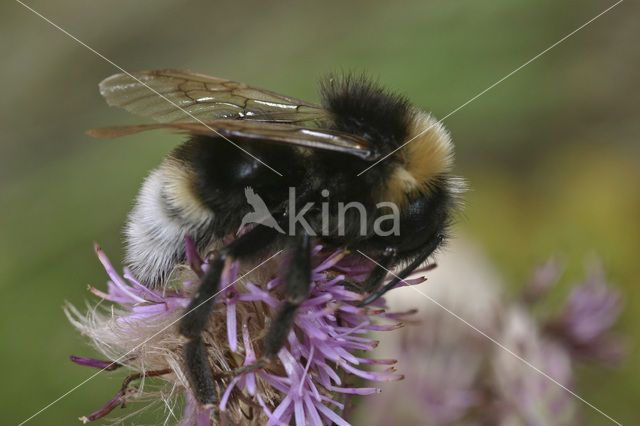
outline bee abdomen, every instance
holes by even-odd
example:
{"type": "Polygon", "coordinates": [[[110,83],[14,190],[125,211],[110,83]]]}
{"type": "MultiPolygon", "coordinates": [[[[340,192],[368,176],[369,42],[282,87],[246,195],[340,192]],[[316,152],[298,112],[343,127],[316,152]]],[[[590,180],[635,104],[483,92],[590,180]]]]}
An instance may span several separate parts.
{"type": "Polygon", "coordinates": [[[189,235],[202,251],[213,239],[211,224],[214,214],[192,198],[189,171],[184,168],[180,169],[173,159],[169,158],[157,169],[153,170],[145,180],[139,193],[125,229],[126,245],[126,261],[135,277],[142,283],[150,287],[162,285],[168,278],[176,265],[185,259],[185,236],[189,235]]]}

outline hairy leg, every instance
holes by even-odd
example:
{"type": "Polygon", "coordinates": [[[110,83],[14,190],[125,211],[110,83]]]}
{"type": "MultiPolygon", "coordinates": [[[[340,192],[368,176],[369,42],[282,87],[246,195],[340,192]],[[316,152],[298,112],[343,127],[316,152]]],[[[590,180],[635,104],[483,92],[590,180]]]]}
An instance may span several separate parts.
{"type": "Polygon", "coordinates": [[[291,258],[290,263],[284,277],[284,281],[286,300],[275,318],[272,322],[265,340],[265,345],[264,358],[273,359],[283,346],[293,324],[296,310],[309,296],[311,280],[311,252],[310,237],[305,234],[299,237],[296,237],[291,258]]]}
{"type": "Polygon", "coordinates": [[[185,365],[197,398],[203,405],[216,405],[219,400],[214,378],[207,357],[207,353],[201,338],[201,333],[206,327],[214,305],[215,297],[218,291],[222,274],[227,258],[240,259],[254,256],[267,245],[274,241],[278,235],[276,230],[259,225],[222,249],[219,256],[210,263],[209,269],[201,279],[200,287],[187,308],[187,313],[181,320],[179,324],[179,332],[189,340],[184,346],[185,365]]]}
{"type": "Polygon", "coordinates": [[[294,239],[291,248],[291,258],[284,276],[284,289],[286,298],[275,317],[272,321],[264,341],[264,350],[262,358],[250,365],[231,371],[229,375],[236,375],[264,367],[274,360],[280,350],[284,345],[294,322],[296,310],[309,296],[311,280],[311,252],[310,237],[305,234],[294,239]]]}

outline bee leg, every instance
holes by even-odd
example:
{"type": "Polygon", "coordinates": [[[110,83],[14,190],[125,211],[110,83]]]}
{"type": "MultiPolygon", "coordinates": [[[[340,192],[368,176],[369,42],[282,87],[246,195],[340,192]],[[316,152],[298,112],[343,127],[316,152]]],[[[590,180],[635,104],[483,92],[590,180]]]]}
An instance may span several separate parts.
{"type": "Polygon", "coordinates": [[[196,397],[201,404],[208,408],[212,408],[216,406],[219,400],[219,395],[208,360],[206,348],[199,335],[190,339],[184,346],[184,360],[187,372],[193,388],[196,397]]]}
{"type": "Polygon", "coordinates": [[[272,321],[264,341],[263,357],[251,364],[229,372],[230,375],[236,375],[264,367],[274,360],[284,345],[294,322],[296,310],[309,296],[311,280],[311,253],[310,236],[304,235],[296,237],[289,265],[284,276],[284,286],[286,298],[276,316],[272,321]]]}
{"type": "MultiPolygon", "coordinates": [[[[390,290],[407,277],[425,261],[441,243],[444,239],[444,235],[438,235],[410,264],[396,274],[394,274],[394,278],[390,282],[383,286],[384,279],[389,271],[386,267],[382,268],[384,272],[376,287],[371,289],[372,293],[358,304],[358,306],[364,306],[369,304],[376,300],[390,290]]],[[[381,263],[371,272],[370,277],[375,273],[382,263],[381,263]]],[[[367,282],[370,280],[367,277],[367,282]]]]}
{"type": "Polygon", "coordinates": [[[219,287],[221,277],[227,258],[233,258],[240,259],[254,255],[275,239],[279,233],[273,229],[258,225],[253,229],[228,245],[221,250],[220,255],[210,262],[208,271],[203,275],[198,291],[193,298],[179,324],[179,332],[189,340],[184,346],[184,362],[197,398],[201,404],[209,407],[218,403],[218,395],[214,378],[207,357],[207,352],[201,337],[201,332],[205,329],[209,319],[219,287]]]}
{"type": "Polygon", "coordinates": [[[390,268],[397,256],[397,251],[393,248],[387,247],[383,254],[377,261],[376,265],[362,285],[362,290],[367,293],[373,292],[379,288],[384,281],[390,268]]]}
{"type": "Polygon", "coordinates": [[[284,276],[284,284],[286,300],[271,324],[265,340],[264,357],[269,360],[275,358],[282,347],[283,347],[287,337],[293,325],[296,310],[309,296],[311,280],[311,244],[309,235],[297,236],[289,264],[284,276]]]}
{"type": "MultiPolygon", "coordinates": [[[[349,290],[359,293],[369,293],[379,288],[386,276],[389,268],[395,259],[396,254],[396,250],[392,248],[386,248],[382,256],[377,261],[377,263],[369,274],[366,280],[362,281],[362,282],[347,278],[340,281],[335,285],[340,285],[349,290]]],[[[328,278],[334,278],[338,274],[329,273],[328,278]]]]}

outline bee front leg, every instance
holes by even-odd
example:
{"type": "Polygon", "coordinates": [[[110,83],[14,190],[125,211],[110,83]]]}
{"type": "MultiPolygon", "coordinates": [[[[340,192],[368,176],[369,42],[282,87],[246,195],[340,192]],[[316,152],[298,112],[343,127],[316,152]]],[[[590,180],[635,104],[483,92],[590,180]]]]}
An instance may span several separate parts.
{"type": "MultiPolygon", "coordinates": [[[[356,281],[347,277],[336,284],[342,286],[349,290],[359,293],[369,293],[378,289],[386,277],[388,272],[388,268],[391,268],[396,256],[396,250],[390,247],[385,249],[384,253],[377,261],[377,263],[364,281],[356,281]]],[[[328,278],[334,278],[340,274],[328,272],[328,278]]]]}
{"type": "Polygon", "coordinates": [[[423,248],[410,264],[396,274],[390,282],[383,286],[384,279],[389,270],[381,261],[371,273],[366,282],[369,282],[369,278],[377,274],[378,268],[383,270],[385,274],[376,275],[377,285],[371,288],[372,293],[359,303],[358,306],[364,306],[369,304],[376,300],[390,290],[407,277],[423,263],[434,251],[441,243],[444,239],[444,235],[437,235],[432,241],[432,242],[423,248]]]}
{"type": "Polygon", "coordinates": [[[363,291],[369,293],[378,289],[382,284],[388,273],[390,267],[392,267],[397,255],[396,249],[389,247],[387,247],[381,257],[377,261],[377,263],[361,287],[363,291]]]}

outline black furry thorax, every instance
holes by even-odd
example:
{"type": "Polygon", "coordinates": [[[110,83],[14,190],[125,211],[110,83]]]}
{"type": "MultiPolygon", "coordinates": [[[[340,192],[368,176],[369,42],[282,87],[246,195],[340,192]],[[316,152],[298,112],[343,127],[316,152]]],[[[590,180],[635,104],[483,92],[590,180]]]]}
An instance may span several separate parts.
{"type": "Polygon", "coordinates": [[[320,82],[320,93],[323,107],[332,114],[332,120],[331,127],[337,130],[365,137],[384,151],[390,151],[401,145],[407,138],[413,115],[412,107],[407,98],[401,95],[391,93],[363,75],[346,74],[341,76],[330,75],[320,82]]]}

